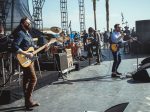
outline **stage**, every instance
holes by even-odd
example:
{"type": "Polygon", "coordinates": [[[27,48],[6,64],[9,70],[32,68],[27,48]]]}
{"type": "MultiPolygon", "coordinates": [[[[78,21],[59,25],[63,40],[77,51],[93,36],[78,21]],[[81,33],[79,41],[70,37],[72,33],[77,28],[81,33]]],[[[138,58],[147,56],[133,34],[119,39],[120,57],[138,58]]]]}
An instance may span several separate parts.
{"type": "MultiPolygon", "coordinates": [[[[112,57],[111,57],[109,58],[108,58],[99,65],[96,65],[92,64],[88,66],[84,67],[78,71],[74,71],[67,74],[67,80],[63,81],[62,79],[59,79],[51,83],[47,83],[45,86],[39,89],[34,91],[33,98],[37,101],[39,101],[41,105],[39,107],[35,107],[32,111],[37,112],[91,112],[89,111],[98,112],[106,112],[107,109],[119,104],[128,104],[125,106],[127,106],[123,112],[149,112],[150,108],[149,103],[150,105],[150,96],[149,83],[140,83],[135,81],[131,78],[123,78],[125,79],[117,78],[111,78],[112,57]]],[[[119,71],[123,73],[124,76],[127,72],[131,72],[135,70],[136,70],[137,59],[136,56],[122,55],[123,59],[121,64],[119,68],[119,71]]],[[[22,99],[16,101],[9,104],[3,105],[0,106],[0,111],[7,112],[23,112],[25,111],[24,106],[24,98],[20,98],[22,99]]],[[[146,57],[144,56],[139,56],[138,60],[140,64],[140,62],[146,57]]],[[[88,62],[87,60],[80,63],[87,66],[88,62]]],[[[105,56],[109,57],[109,55],[105,56]]],[[[45,79],[48,80],[50,79],[45,79]]]]}
{"type": "MultiPolygon", "coordinates": [[[[20,99],[23,97],[22,82],[22,72],[18,72],[17,70],[17,73],[11,75],[11,81],[8,81],[5,86],[0,88],[0,105],[8,104],[20,99]]],[[[58,80],[59,78],[62,79],[61,74],[61,72],[56,71],[55,64],[52,62],[42,62],[41,64],[40,62],[41,73],[38,71],[36,70],[39,70],[37,66],[37,63],[35,67],[38,80],[37,85],[35,88],[35,90],[37,90],[58,80]]],[[[74,61],[72,66],[63,70],[62,73],[63,75],[64,73],[64,79],[68,74],[69,73],[73,71],[79,70],[87,66],[88,66],[88,60],[83,60],[85,61],[74,61]]],[[[0,77],[0,85],[2,85],[3,81],[3,77],[0,77]]],[[[93,60],[90,62],[93,63],[95,62],[95,58],[94,57],[93,60]]],[[[6,76],[9,77],[8,73],[6,76]]],[[[8,79],[7,77],[6,81],[8,79]]]]}

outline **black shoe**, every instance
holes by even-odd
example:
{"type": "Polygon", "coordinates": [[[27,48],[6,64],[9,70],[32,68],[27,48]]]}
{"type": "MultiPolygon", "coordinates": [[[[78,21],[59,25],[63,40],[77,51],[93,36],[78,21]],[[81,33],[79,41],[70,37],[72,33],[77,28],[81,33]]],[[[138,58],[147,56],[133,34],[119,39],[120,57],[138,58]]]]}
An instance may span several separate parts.
{"type": "Polygon", "coordinates": [[[30,102],[32,103],[25,104],[26,109],[29,109],[33,107],[40,106],[40,103],[36,102],[30,102]]]}
{"type": "Polygon", "coordinates": [[[117,75],[122,75],[122,73],[117,72],[116,71],[117,75]]]}
{"type": "Polygon", "coordinates": [[[119,78],[121,76],[117,76],[119,75],[113,73],[112,75],[111,73],[111,77],[114,78],[119,78]]]}
{"type": "Polygon", "coordinates": [[[97,62],[93,65],[100,65],[100,62],[97,62]]]}

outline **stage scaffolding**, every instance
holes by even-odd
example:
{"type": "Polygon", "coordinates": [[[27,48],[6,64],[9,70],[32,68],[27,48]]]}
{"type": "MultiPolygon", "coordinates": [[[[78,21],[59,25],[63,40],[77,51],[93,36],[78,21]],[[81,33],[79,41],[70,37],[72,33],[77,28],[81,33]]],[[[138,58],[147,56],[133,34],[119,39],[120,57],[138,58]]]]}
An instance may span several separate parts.
{"type": "Polygon", "coordinates": [[[68,18],[67,5],[67,0],[60,0],[60,4],[61,18],[61,25],[62,29],[64,32],[68,32],[68,18]]]}
{"type": "Polygon", "coordinates": [[[79,13],[80,27],[80,32],[83,32],[85,29],[85,13],[84,0],[78,0],[79,4],[79,13]]]}
{"type": "Polygon", "coordinates": [[[33,18],[35,25],[34,23],[34,28],[38,29],[42,31],[43,31],[43,23],[42,14],[42,10],[45,0],[32,0],[33,8],[33,16],[32,14],[33,18]]]}

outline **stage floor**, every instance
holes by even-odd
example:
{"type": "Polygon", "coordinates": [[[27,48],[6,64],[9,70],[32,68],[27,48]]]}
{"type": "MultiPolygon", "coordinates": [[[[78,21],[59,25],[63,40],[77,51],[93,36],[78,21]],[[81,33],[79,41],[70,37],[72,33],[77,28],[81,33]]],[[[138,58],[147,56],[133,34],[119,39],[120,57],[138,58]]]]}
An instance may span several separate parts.
{"type": "MultiPolygon", "coordinates": [[[[11,82],[11,83],[8,82],[5,86],[0,88],[0,105],[11,103],[22,98],[23,96],[22,81],[22,76],[21,74],[19,79],[18,77],[20,76],[17,74],[16,75],[12,75],[11,82]]],[[[57,71],[42,71],[40,75],[40,72],[36,72],[37,76],[37,84],[35,88],[35,90],[37,90],[43,87],[52,83],[53,82],[58,80],[59,72],[57,71]]]]}
{"type": "MultiPolygon", "coordinates": [[[[127,78],[122,79],[118,78],[111,78],[112,57],[108,57],[111,55],[107,55],[107,60],[103,61],[100,65],[91,65],[83,68],[78,71],[74,71],[67,74],[67,77],[68,81],[64,81],[60,79],[35,91],[33,95],[33,98],[41,103],[42,104],[38,107],[33,108],[33,112],[86,112],[90,111],[99,112],[103,112],[109,108],[115,105],[122,103],[129,103],[126,108],[124,112],[149,112],[150,108],[150,94],[149,83],[137,83],[132,80],[133,79],[127,78]]],[[[132,72],[137,69],[136,68],[137,60],[136,56],[134,56],[124,55],[123,58],[122,62],[119,68],[119,71],[123,73],[132,72]]],[[[7,105],[1,105],[0,107],[0,111],[5,112],[24,112],[24,99],[21,99],[17,101],[7,105]]],[[[139,56],[138,60],[139,64],[145,57],[141,56],[139,56]]]]}

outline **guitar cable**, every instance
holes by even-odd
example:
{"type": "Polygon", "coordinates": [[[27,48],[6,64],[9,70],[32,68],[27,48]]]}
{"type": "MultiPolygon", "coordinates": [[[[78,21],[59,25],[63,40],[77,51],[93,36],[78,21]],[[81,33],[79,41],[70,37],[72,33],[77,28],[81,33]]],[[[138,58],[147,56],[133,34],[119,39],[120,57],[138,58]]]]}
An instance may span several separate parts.
{"type": "Polygon", "coordinates": [[[9,76],[5,83],[1,84],[0,87],[0,88],[5,86],[9,81],[11,77],[14,73],[11,73],[7,75],[9,76]]]}

